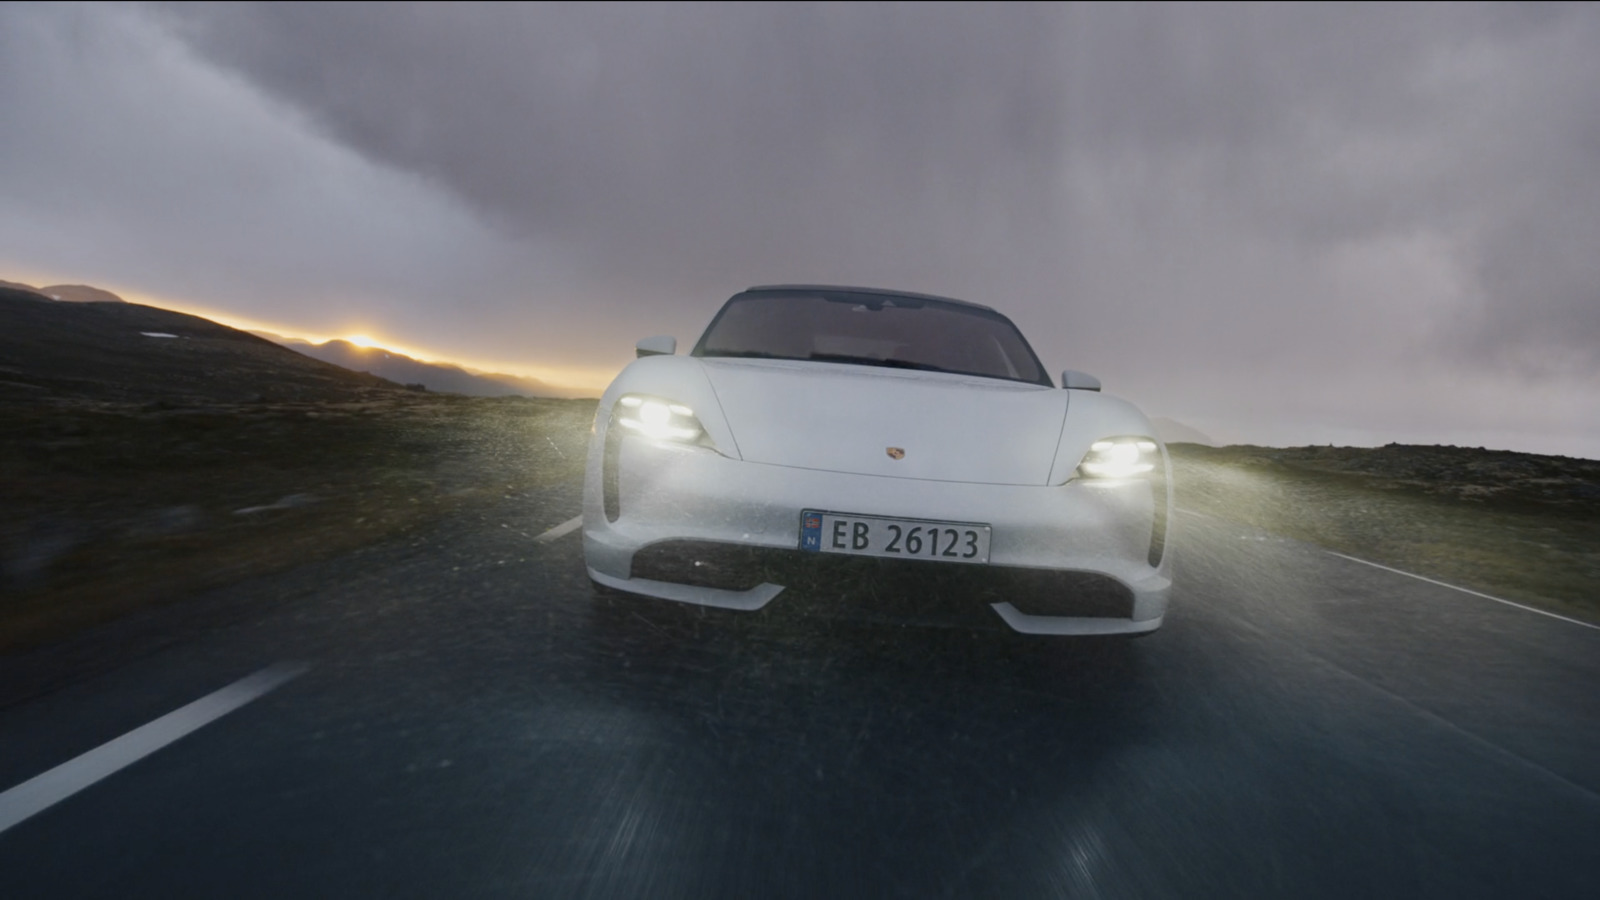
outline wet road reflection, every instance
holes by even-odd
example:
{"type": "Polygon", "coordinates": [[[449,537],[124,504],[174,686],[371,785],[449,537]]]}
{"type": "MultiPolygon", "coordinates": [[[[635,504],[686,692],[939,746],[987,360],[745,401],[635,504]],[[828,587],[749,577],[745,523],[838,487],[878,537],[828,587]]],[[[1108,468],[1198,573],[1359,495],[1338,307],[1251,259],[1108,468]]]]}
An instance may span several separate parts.
{"type": "Polygon", "coordinates": [[[147,705],[157,715],[194,682],[225,683],[262,654],[311,662],[304,676],[0,836],[0,896],[341,894],[413,896],[1590,896],[1600,872],[1586,850],[1600,823],[1594,763],[1599,717],[1581,683],[1597,674],[1592,632],[1509,610],[1459,607],[1452,621],[1414,619],[1438,589],[1336,561],[1303,546],[1200,532],[1180,549],[1186,579],[1164,630],[1138,642],[1035,639],[993,628],[906,626],[792,596],[755,615],[593,596],[574,536],[531,547],[489,519],[249,588],[299,598],[0,716],[0,736],[22,761],[0,766],[10,785],[38,760],[104,742],[147,705]]]}

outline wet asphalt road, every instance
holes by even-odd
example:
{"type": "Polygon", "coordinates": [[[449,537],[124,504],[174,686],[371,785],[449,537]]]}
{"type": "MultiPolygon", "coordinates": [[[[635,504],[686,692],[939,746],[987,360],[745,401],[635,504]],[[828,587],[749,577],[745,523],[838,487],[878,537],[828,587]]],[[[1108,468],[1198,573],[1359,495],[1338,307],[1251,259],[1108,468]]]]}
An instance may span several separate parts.
{"type": "MultiPolygon", "coordinates": [[[[0,897],[753,897],[1600,897],[1600,631],[1392,574],[1214,519],[1180,516],[1179,587],[1165,628],[1140,642],[1073,642],[981,629],[897,626],[781,598],[756,615],[593,599],[575,533],[543,545],[529,539],[577,513],[575,484],[466,515],[430,533],[252,583],[95,635],[98,646],[138,644],[114,667],[0,709],[0,789],[9,788],[276,662],[301,661],[305,673],[0,834],[0,897]]],[[[47,653],[0,667],[13,678],[51,662],[47,653]]]]}

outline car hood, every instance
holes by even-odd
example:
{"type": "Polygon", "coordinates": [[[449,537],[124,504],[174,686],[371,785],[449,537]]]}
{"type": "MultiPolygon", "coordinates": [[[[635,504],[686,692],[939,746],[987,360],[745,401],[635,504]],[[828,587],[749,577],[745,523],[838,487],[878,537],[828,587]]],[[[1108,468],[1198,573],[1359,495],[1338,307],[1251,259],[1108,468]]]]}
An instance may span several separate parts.
{"type": "Polygon", "coordinates": [[[952,374],[798,361],[703,359],[703,365],[742,458],[751,462],[866,475],[977,483],[1041,485],[1047,483],[1062,429],[1070,392],[1036,385],[952,374]],[[890,447],[902,452],[897,460],[890,447]]]}

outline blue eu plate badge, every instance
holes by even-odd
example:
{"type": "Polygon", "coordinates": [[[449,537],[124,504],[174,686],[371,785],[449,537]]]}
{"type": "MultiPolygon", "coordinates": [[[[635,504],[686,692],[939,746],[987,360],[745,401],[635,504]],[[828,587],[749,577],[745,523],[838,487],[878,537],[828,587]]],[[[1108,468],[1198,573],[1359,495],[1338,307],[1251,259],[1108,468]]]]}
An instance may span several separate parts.
{"type": "Polygon", "coordinates": [[[802,515],[801,547],[802,551],[821,552],[822,521],[822,514],[816,511],[806,510],[802,515]]]}

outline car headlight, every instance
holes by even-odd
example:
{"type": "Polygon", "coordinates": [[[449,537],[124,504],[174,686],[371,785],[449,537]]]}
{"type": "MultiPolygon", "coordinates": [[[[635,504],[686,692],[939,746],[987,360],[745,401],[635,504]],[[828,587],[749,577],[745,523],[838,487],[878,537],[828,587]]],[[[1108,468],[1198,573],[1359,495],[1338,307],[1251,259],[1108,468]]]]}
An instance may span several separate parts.
{"type": "Polygon", "coordinates": [[[1097,441],[1092,444],[1079,467],[1079,471],[1084,477],[1113,479],[1133,477],[1154,471],[1159,459],[1158,444],[1146,437],[1116,437],[1097,441]]]}
{"type": "Polygon", "coordinates": [[[629,394],[620,398],[617,405],[616,420],[621,427],[647,438],[695,443],[704,435],[704,430],[691,408],[665,399],[634,394],[629,394]]]}

